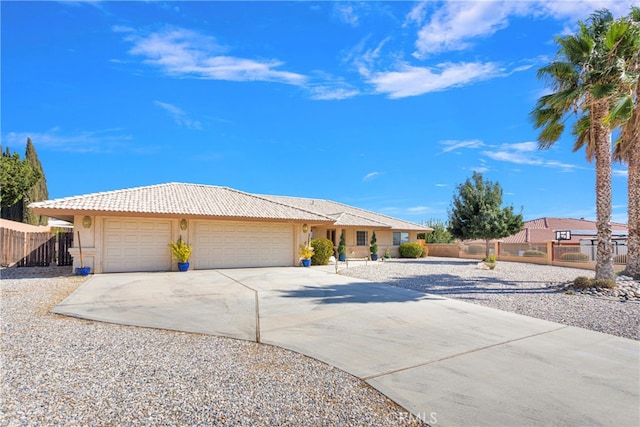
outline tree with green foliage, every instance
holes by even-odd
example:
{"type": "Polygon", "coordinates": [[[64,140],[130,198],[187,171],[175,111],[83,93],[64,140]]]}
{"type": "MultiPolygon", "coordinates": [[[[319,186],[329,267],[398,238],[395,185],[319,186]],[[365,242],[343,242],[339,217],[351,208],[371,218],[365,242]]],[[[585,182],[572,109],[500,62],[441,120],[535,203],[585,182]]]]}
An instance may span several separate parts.
{"type": "Polygon", "coordinates": [[[377,238],[375,232],[375,230],[372,235],[372,237],[370,241],[370,253],[373,255],[377,256],[378,250],[377,238]]]}
{"type": "Polygon", "coordinates": [[[48,217],[35,214],[32,210],[28,208],[28,203],[46,200],[49,198],[46,177],[42,165],[38,157],[35,149],[30,138],[28,138],[27,141],[25,155],[25,160],[29,162],[33,170],[39,172],[40,177],[31,188],[26,191],[23,199],[24,211],[24,218],[23,222],[35,225],[46,225],[48,222],[48,217]]]}
{"type": "MultiPolygon", "coordinates": [[[[542,128],[538,139],[540,148],[548,148],[558,141],[564,131],[567,118],[573,115],[580,115],[571,132],[576,136],[574,151],[585,146],[588,159],[596,159],[596,216],[597,238],[596,278],[614,279],[611,225],[611,130],[623,125],[623,133],[634,109],[634,89],[637,91],[638,67],[638,9],[633,7],[630,18],[614,20],[612,14],[606,9],[596,11],[585,23],[581,22],[578,34],[556,38],[559,48],[557,60],[538,70],[538,77],[547,80],[553,92],[540,98],[531,114],[536,128],[542,128]]],[[[634,139],[626,137],[627,144],[633,144],[634,139]]]]}
{"type": "Polygon", "coordinates": [[[447,229],[449,224],[438,219],[430,219],[426,221],[423,221],[422,225],[432,228],[434,230],[430,233],[419,233],[418,236],[419,239],[424,239],[426,243],[453,243],[455,239],[447,229]]]}
{"type": "Polygon", "coordinates": [[[521,231],[524,226],[522,213],[516,215],[512,206],[501,208],[503,191],[497,182],[485,181],[481,173],[474,172],[472,178],[457,186],[458,194],[454,196],[451,208],[449,212],[449,219],[448,232],[456,238],[463,240],[472,239],[483,239],[486,243],[486,258],[489,258],[489,240],[506,237],[521,231]]]}
{"type": "Polygon", "coordinates": [[[15,205],[21,201],[28,190],[33,187],[40,178],[40,172],[33,169],[31,165],[26,159],[23,161],[18,153],[11,154],[10,149],[7,147],[0,157],[1,164],[0,165],[1,176],[0,181],[0,203],[3,209],[3,218],[22,221],[22,218],[11,218],[4,213],[8,212],[8,208],[15,205]]]}

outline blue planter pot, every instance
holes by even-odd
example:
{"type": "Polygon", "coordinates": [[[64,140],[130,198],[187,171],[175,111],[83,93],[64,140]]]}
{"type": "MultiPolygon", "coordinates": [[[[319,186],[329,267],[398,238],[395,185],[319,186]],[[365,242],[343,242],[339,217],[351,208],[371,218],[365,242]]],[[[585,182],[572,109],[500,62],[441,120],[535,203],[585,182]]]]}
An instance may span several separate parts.
{"type": "Polygon", "coordinates": [[[373,254],[372,252],[371,256],[371,260],[373,261],[377,261],[378,258],[378,254],[373,254]]]}
{"type": "Polygon", "coordinates": [[[178,270],[181,272],[185,272],[189,269],[190,263],[188,262],[183,262],[185,263],[179,262],[178,263],[178,270]]]}
{"type": "Polygon", "coordinates": [[[79,267],[75,269],[76,275],[82,276],[86,276],[90,274],[90,267],[79,267]]]}
{"type": "Polygon", "coordinates": [[[310,267],[311,263],[311,259],[303,259],[302,262],[303,267],[310,267]]]}
{"type": "Polygon", "coordinates": [[[346,258],[346,254],[339,254],[339,261],[346,261],[347,257],[346,258]]]}

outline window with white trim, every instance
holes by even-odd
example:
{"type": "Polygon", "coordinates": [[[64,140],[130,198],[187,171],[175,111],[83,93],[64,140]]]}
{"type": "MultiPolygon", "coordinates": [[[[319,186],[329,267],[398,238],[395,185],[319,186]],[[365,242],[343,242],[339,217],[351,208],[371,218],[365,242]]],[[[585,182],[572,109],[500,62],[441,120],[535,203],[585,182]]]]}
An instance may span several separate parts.
{"type": "Polygon", "coordinates": [[[367,246],[368,244],[368,232],[366,231],[356,231],[356,245],[359,246],[367,246]]]}
{"type": "Polygon", "coordinates": [[[409,233],[407,232],[393,232],[393,245],[396,246],[400,246],[401,244],[409,242],[409,233]]]}

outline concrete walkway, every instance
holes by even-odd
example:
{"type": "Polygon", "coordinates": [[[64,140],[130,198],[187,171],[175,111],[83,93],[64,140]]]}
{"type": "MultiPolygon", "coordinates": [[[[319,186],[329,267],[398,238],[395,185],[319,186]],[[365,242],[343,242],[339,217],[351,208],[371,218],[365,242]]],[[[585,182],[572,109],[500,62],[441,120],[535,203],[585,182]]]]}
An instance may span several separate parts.
{"type": "Polygon", "coordinates": [[[551,425],[585,426],[589,425],[640,426],[640,342],[394,287],[337,275],[328,268],[277,268],[192,271],[185,273],[137,273],[96,275],[54,308],[53,312],[83,318],[125,324],[227,336],[280,346],[326,362],[359,377],[428,423],[438,425],[477,425],[500,426],[551,425]]]}

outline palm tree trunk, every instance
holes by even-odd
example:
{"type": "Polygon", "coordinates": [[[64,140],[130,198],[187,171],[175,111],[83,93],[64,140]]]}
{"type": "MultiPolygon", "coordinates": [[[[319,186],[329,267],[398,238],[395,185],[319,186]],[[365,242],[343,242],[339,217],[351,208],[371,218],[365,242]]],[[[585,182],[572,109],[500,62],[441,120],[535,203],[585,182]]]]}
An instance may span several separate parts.
{"type": "Polygon", "coordinates": [[[640,83],[638,83],[637,88],[635,108],[630,119],[625,125],[623,135],[624,141],[627,145],[628,175],[628,237],[627,241],[628,247],[626,272],[632,276],[636,277],[640,277],[640,104],[640,83]]]}
{"type": "Polygon", "coordinates": [[[594,100],[591,107],[591,141],[595,142],[596,172],[596,216],[597,238],[596,268],[595,275],[596,279],[614,279],[612,235],[611,226],[612,207],[611,136],[611,131],[603,122],[608,112],[608,105],[606,100],[594,100]]]}

